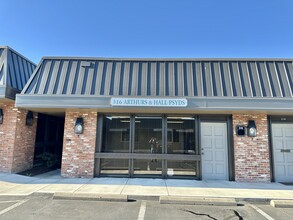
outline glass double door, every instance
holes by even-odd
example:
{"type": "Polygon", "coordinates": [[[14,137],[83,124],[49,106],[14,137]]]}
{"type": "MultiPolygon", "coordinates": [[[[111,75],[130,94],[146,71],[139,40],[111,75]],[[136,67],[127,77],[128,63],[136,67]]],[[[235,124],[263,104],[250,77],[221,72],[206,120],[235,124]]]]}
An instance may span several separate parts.
{"type": "Polygon", "coordinates": [[[96,161],[99,165],[96,174],[101,175],[117,175],[140,176],[148,176],[175,177],[179,176],[197,178],[198,176],[199,155],[196,142],[196,121],[194,117],[162,116],[122,116],[106,115],[99,119],[100,127],[101,137],[100,146],[97,147],[96,161]]]}

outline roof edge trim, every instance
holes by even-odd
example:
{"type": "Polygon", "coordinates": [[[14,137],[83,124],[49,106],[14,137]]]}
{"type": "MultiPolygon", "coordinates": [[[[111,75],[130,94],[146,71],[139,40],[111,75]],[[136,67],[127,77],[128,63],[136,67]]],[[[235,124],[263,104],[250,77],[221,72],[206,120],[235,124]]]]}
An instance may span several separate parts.
{"type": "Polygon", "coordinates": [[[12,48],[8,46],[0,46],[0,48],[6,49],[11,51],[27,61],[36,66],[38,65],[23,55],[18,52],[12,48]]]}
{"type": "Polygon", "coordinates": [[[91,60],[95,61],[97,60],[122,61],[159,61],[157,62],[164,61],[171,61],[169,62],[176,61],[226,61],[275,61],[286,61],[293,62],[293,58],[120,58],[100,57],[80,57],[60,56],[44,56],[41,61],[46,60],[51,60],[55,59],[59,60],[91,60]]]}

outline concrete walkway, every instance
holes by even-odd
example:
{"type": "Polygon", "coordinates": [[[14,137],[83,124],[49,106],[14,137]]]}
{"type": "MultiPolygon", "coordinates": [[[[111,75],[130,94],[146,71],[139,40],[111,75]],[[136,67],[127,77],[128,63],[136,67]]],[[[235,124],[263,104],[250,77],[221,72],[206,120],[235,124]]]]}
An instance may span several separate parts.
{"type": "Polygon", "coordinates": [[[26,196],[35,193],[71,193],[75,194],[86,193],[116,195],[141,196],[167,196],[190,197],[220,198],[253,199],[293,199],[293,186],[288,186],[278,183],[249,183],[222,181],[208,181],[186,180],[158,179],[136,178],[96,178],[92,179],[70,178],[64,178],[60,176],[60,171],[57,170],[44,174],[33,177],[29,177],[15,174],[0,173],[0,195],[5,195],[26,196]]]}

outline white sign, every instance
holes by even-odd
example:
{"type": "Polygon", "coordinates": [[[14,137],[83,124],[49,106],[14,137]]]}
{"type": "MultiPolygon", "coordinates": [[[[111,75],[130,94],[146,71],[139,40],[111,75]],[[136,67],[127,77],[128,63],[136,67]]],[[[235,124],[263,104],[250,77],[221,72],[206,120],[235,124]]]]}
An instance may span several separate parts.
{"type": "Polygon", "coordinates": [[[175,99],[147,98],[111,98],[111,105],[114,106],[132,106],[151,107],[185,107],[189,104],[188,103],[187,99],[175,99]]]}

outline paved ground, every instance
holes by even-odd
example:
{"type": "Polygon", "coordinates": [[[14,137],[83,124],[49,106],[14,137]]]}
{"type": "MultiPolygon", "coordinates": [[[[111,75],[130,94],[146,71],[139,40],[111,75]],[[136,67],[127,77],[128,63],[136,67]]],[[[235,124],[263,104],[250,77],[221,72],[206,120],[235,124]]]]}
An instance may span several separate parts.
{"type": "Polygon", "coordinates": [[[179,196],[202,197],[209,197],[263,199],[293,199],[293,186],[288,186],[277,183],[243,183],[224,181],[198,181],[194,180],[150,179],[135,178],[131,179],[127,178],[96,178],[92,179],[70,178],[62,178],[57,170],[45,174],[34,177],[30,177],[13,174],[0,173],[0,196],[11,195],[21,195],[25,196],[34,193],[54,193],[58,192],[81,193],[94,193],[101,194],[124,195],[149,196],[179,196]]]}
{"type": "Polygon", "coordinates": [[[24,219],[28,220],[39,219],[37,220],[65,219],[78,220],[83,219],[116,220],[144,220],[165,219],[172,220],[203,219],[232,220],[236,219],[267,220],[289,220],[293,213],[293,209],[278,209],[270,207],[267,205],[255,205],[247,204],[243,206],[226,206],[184,205],[169,205],[161,204],[157,201],[149,201],[141,200],[130,202],[113,202],[91,201],[63,200],[58,200],[52,199],[52,196],[6,197],[0,196],[0,219],[11,220],[20,220],[24,219]],[[265,211],[266,215],[258,212],[255,208],[265,211]]]}
{"type": "Polygon", "coordinates": [[[148,220],[155,219],[226,219],[253,219],[285,220],[290,219],[293,215],[293,208],[274,208],[268,203],[272,199],[288,200],[293,201],[293,186],[288,186],[277,183],[243,183],[224,181],[169,180],[158,179],[126,178],[96,178],[92,179],[70,178],[61,178],[59,171],[55,171],[34,177],[25,176],[13,174],[0,173],[0,219],[42,219],[130,219],[148,220]],[[181,199],[186,201],[190,199],[200,200],[201,199],[208,200],[221,199],[234,201],[234,206],[217,206],[219,203],[212,203],[214,206],[202,205],[184,205],[187,203],[167,204],[162,204],[162,197],[167,199],[174,198],[181,199]],[[60,199],[60,195],[74,195],[71,199],[77,196],[101,195],[105,196],[129,197],[127,198],[133,201],[123,202],[90,201],[80,200],[71,200],[67,197],[60,199]]]}

